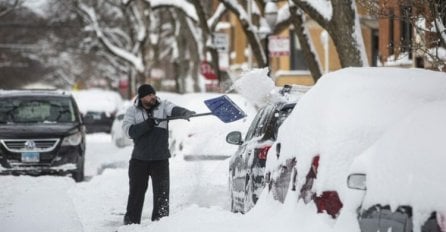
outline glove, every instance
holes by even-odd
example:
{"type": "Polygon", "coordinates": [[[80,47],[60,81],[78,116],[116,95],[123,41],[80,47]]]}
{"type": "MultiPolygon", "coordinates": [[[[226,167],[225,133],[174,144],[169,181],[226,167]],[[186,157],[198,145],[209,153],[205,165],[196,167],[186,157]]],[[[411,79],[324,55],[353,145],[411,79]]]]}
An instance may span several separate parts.
{"type": "Polygon", "coordinates": [[[189,121],[191,116],[195,115],[197,113],[194,111],[188,111],[190,110],[186,111],[184,115],[186,120],[188,120],[189,121]]]}

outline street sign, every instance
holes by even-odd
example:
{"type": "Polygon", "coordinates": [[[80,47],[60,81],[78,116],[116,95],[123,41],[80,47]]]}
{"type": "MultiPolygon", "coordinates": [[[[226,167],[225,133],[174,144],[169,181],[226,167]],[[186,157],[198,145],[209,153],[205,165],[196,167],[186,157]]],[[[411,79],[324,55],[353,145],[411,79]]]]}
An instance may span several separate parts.
{"type": "Polygon", "coordinates": [[[228,34],[224,33],[214,33],[213,42],[214,47],[220,52],[228,52],[229,50],[229,38],[228,34]]]}
{"type": "Polygon", "coordinates": [[[290,52],[290,42],[289,37],[279,36],[269,36],[269,40],[268,47],[269,53],[271,57],[288,56],[289,56],[290,52]]]}

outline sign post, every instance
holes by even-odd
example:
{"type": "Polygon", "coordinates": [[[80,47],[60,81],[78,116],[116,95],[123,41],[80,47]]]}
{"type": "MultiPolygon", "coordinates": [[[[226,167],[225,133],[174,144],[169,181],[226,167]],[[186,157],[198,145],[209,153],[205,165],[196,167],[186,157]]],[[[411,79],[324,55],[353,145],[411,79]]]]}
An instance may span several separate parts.
{"type": "Polygon", "coordinates": [[[225,70],[229,68],[229,54],[228,56],[229,50],[229,37],[227,33],[214,33],[213,42],[214,47],[217,49],[219,57],[219,69],[221,70],[225,70]]]}

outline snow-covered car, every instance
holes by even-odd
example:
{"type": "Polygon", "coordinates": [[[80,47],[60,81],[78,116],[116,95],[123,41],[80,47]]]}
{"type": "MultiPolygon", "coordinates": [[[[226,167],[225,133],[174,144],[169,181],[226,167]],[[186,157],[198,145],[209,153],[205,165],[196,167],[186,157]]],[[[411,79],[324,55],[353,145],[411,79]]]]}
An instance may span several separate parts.
{"type": "Polygon", "coordinates": [[[46,174],[72,174],[73,179],[78,182],[84,180],[85,144],[85,127],[76,103],[71,94],[65,91],[51,90],[0,90],[0,174],[31,174],[35,175],[46,174]]]}
{"type": "Polygon", "coordinates": [[[238,130],[228,133],[226,139],[227,143],[231,144],[238,145],[238,149],[233,153],[229,162],[229,188],[231,204],[230,205],[232,212],[237,212],[246,213],[255,205],[265,185],[264,180],[265,165],[268,151],[276,138],[278,130],[282,123],[293,110],[298,100],[307,89],[304,91],[300,88],[287,85],[281,89],[278,89],[278,93],[288,97],[278,98],[278,101],[273,101],[260,108],[254,119],[251,121],[249,129],[243,139],[242,132],[238,130]]]}
{"type": "MultiPolygon", "coordinates": [[[[189,122],[182,120],[174,120],[170,121],[169,126],[171,133],[171,149],[172,155],[180,156],[189,161],[198,160],[219,160],[229,158],[235,151],[237,147],[224,143],[226,135],[229,131],[235,130],[246,131],[250,123],[257,111],[251,103],[241,96],[237,94],[226,94],[229,98],[247,114],[247,117],[233,122],[227,123],[222,122],[218,117],[212,115],[200,117],[191,118],[189,122]]],[[[190,93],[182,95],[178,100],[178,105],[194,111],[197,113],[205,113],[210,112],[203,101],[221,96],[221,94],[215,93],[190,93]]]]}
{"type": "Polygon", "coordinates": [[[118,110],[122,104],[122,98],[119,93],[115,91],[99,89],[93,88],[94,89],[89,89],[74,91],[73,95],[78,103],[80,111],[83,115],[85,125],[87,129],[87,133],[94,133],[101,132],[110,133],[113,121],[118,110]]]}
{"type": "Polygon", "coordinates": [[[111,135],[112,141],[114,145],[120,148],[132,145],[133,141],[127,136],[125,134],[122,128],[122,125],[125,114],[129,106],[133,105],[132,101],[126,101],[117,112],[111,127],[111,135]]]}
{"type": "MultiPolygon", "coordinates": [[[[297,202],[300,212],[306,215],[306,220],[300,223],[311,222],[319,226],[324,224],[328,227],[345,225],[350,223],[327,223],[327,214],[334,219],[338,218],[341,212],[349,212],[349,208],[341,211],[349,194],[349,189],[345,183],[353,160],[377,141],[392,126],[418,107],[433,101],[446,98],[446,74],[427,70],[417,69],[387,68],[363,68],[347,68],[324,75],[313,88],[307,92],[293,111],[280,127],[277,140],[269,152],[266,166],[268,187],[273,197],[284,202],[297,202]]],[[[312,224],[307,228],[314,228],[312,224]]]]}
{"type": "Polygon", "coordinates": [[[444,184],[446,180],[446,170],[444,166],[446,159],[446,148],[444,141],[446,134],[446,100],[432,103],[417,109],[390,129],[372,146],[356,158],[351,168],[351,173],[348,178],[348,186],[353,189],[363,190],[362,202],[358,211],[358,221],[362,232],[382,231],[403,232],[419,231],[426,232],[446,232],[446,205],[444,198],[446,191],[444,184]]]}

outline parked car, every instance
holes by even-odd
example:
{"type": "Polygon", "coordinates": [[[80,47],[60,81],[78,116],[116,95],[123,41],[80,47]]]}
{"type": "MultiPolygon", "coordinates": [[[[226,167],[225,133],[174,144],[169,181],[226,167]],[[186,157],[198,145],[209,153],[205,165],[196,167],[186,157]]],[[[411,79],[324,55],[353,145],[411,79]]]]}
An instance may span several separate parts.
{"type": "MultiPolygon", "coordinates": [[[[246,131],[257,110],[249,101],[240,95],[231,93],[226,95],[247,114],[247,117],[233,122],[227,123],[222,122],[218,117],[212,115],[196,118],[191,118],[189,122],[182,120],[176,120],[170,121],[169,126],[171,130],[171,151],[173,155],[181,157],[187,161],[218,160],[228,159],[236,150],[235,146],[223,142],[228,132],[237,129],[242,131],[246,131]]],[[[181,106],[199,113],[206,113],[210,111],[204,103],[205,100],[220,97],[222,94],[214,93],[190,93],[182,95],[177,104],[181,106]]]]}
{"type": "MultiPolygon", "coordinates": [[[[446,98],[446,77],[444,73],[418,69],[384,68],[347,68],[326,74],[305,95],[280,128],[277,140],[269,152],[266,167],[266,180],[270,194],[276,199],[282,202],[298,202],[300,211],[304,209],[307,221],[326,223],[327,214],[334,220],[338,219],[349,195],[349,189],[345,182],[349,173],[349,168],[355,158],[372,145],[393,125],[418,107],[433,101],[446,98]]],[[[345,225],[349,223],[330,223],[327,227],[345,225]]],[[[310,231],[314,231],[313,225],[301,225],[310,231]]]]}
{"type": "Polygon", "coordinates": [[[125,134],[122,128],[122,125],[125,114],[128,108],[129,107],[134,103],[130,101],[127,102],[125,102],[117,112],[111,128],[111,136],[113,144],[119,148],[122,148],[128,146],[133,145],[133,141],[127,136],[125,134]]]}
{"type": "MultiPolygon", "coordinates": [[[[256,203],[265,185],[264,180],[265,163],[267,158],[267,153],[277,136],[278,129],[282,123],[295,107],[298,98],[294,97],[286,101],[279,101],[268,104],[260,109],[252,121],[244,139],[243,140],[241,131],[233,131],[227,134],[226,141],[230,144],[238,145],[238,149],[231,157],[229,164],[229,187],[231,203],[231,211],[245,213],[249,211],[256,203]]],[[[302,92],[298,91],[290,86],[286,86],[280,91],[284,94],[293,94],[301,97],[302,92]]]]}
{"type": "Polygon", "coordinates": [[[446,101],[438,101],[417,109],[394,126],[388,131],[372,146],[354,160],[347,183],[350,188],[362,190],[362,200],[358,208],[358,222],[362,232],[382,231],[403,232],[419,231],[424,232],[446,232],[446,203],[444,203],[446,176],[444,165],[446,158],[446,148],[443,141],[446,136],[446,101]]]}
{"type": "Polygon", "coordinates": [[[79,90],[72,93],[78,103],[80,111],[83,115],[85,125],[87,129],[87,133],[96,133],[101,132],[110,133],[113,121],[118,110],[122,104],[122,100],[121,96],[117,92],[109,90],[97,89],[87,89],[83,90],[79,90]]]}
{"type": "Polygon", "coordinates": [[[17,90],[0,90],[0,173],[5,174],[14,174],[71,173],[75,181],[79,182],[84,179],[85,146],[85,128],[78,107],[72,95],[64,91],[25,90],[21,91],[17,90]]]}

